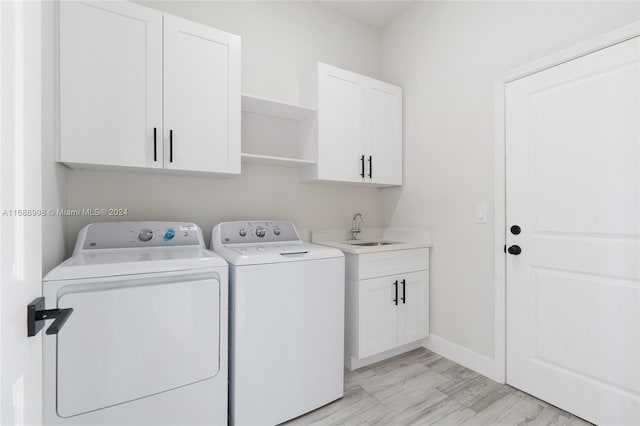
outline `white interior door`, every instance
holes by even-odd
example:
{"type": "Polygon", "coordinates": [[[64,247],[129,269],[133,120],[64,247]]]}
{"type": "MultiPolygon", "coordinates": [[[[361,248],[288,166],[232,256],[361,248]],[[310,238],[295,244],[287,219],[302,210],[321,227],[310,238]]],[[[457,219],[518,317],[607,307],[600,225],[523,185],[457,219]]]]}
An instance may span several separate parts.
{"type": "Polygon", "coordinates": [[[366,90],[366,156],[367,161],[366,178],[374,183],[402,185],[402,89],[398,87],[376,80],[368,79],[366,90]]]}
{"type": "Polygon", "coordinates": [[[35,337],[27,337],[26,305],[41,294],[41,217],[37,214],[41,206],[41,174],[40,170],[41,132],[41,2],[4,2],[0,3],[0,125],[1,133],[0,156],[0,389],[0,425],[42,424],[42,333],[35,337]]]}
{"type": "Polygon", "coordinates": [[[635,38],[507,84],[506,91],[507,218],[508,246],[519,245],[523,253],[507,256],[507,382],[525,391],[597,424],[640,425],[640,38],[635,38]],[[509,231],[512,225],[519,225],[523,231],[516,236],[509,231]]]}
{"type": "Polygon", "coordinates": [[[240,37],[170,15],[164,15],[164,68],[165,168],[207,172],[240,173],[240,37]]]}
{"type": "Polygon", "coordinates": [[[130,2],[118,1],[74,1],[60,1],[60,116],[61,160],[70,163],[83,163],[141,167],[162,167],[162,13],[130,2]]]}

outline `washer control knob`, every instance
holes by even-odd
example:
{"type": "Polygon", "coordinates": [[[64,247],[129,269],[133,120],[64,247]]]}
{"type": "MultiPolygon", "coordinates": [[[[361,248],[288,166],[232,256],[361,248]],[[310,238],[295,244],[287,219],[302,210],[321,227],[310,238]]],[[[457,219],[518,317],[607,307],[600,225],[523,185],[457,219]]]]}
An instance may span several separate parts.
{"type": "Polygon", "coordinates": [[[163,237],[164,241],[168,241],[174,238],[175,236],[175,230],[172,228],[168,228],[170,229],[167,229],[163,237]]]}
{"type": "Polygon", "coordinates": [[[145,242],[149,241],[153,238],[154,234],[152,230],[147,228],[140,230],[138,234],[138,239],[141,241],[145,242]]]}
{"type": "Polygon", "coordinates": [[[241,237],[245,237],[247,234],[247,230],[243,228],[239,230],[239,234],[241,237]]]}
{"type": "Polygon", "coordinates": [[[257,229],[256,227],[255,233],[257,237],[261,238],[265,237],[266,233],[266,229],[262,227],[258,227],[257,229]]]}
{"type": "Polygon", "coordinates": [[[279,227],[275,227],[273,230],[274,234],[277,236],[281,234],[281,229],[279,227]]]}

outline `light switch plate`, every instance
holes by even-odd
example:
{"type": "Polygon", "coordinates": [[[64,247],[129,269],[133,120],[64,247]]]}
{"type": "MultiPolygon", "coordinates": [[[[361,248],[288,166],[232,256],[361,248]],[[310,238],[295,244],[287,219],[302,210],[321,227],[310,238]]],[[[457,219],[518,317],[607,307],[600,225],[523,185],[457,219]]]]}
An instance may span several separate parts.
{"type": "Polygon", "coordinates": [[[488,221],[488,217],[487,206],[485,205],[477,205],[475,211],[476,224],[477,223],[487,223],[488,221]]]}

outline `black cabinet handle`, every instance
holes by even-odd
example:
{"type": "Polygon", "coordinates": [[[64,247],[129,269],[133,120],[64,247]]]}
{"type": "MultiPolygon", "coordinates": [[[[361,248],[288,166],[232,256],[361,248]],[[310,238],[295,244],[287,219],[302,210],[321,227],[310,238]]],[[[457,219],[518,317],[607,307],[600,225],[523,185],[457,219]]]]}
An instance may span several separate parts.
{"type": "Polygon", "coordinates": [[[363,179],[365,176],[365,155],[362,155],[361,158],[361,171],[360,175],[363,179]]]}
{"type": "Polygon", "coordinates": [[[397,279],[394,283],[395,299],[394,297],[393,301],[397,307],[398,303],[398,281],[397,279]]]}
{"type": "Polygon", "coordinates": [[[169,156],[169,160],[172,164],[173,160],[173,130],[170,130],[169,133],[170,151],[169,156]]]}
{"type": "Polygon", "coordinates": [[[368,177],[371,178],[372,178],[372,156],[369,156],[368,160],[369,164],[369,172],[368,177]]]}
{"type": "Polygon", "coordinates": [[[154,162],[158,161],[157,160],[157,129],[158,128],[154,127],[153,132],[154,151],[154,162]]]}
{"type": "Polygon", "coordinates": [[[516,245],[512,245],[507,249],[508,253],[513,255],[517,255],[521,254],[522,250],[521,250],[520,246],[516,245]]]}
{"type": "Polygon", "coordinates": [[[46,331],[47,335],[57,334],[64,325],[73,312],[73,308],[59,309],[54,309],[44,310],[45,300],[42,296],[32,301],[27,307],[27,331],[28,337],[35,336],[44,326],[44,321],[51,319],[56,319],[46,331]]]}
{"type": "Polygon", "coordinates": [[[511,226],[510,231],[513,235],[519,235],[521,233],[521,229],[520,226],[516,225],[512,225],[514,226],[511,226]]]}
{"type": "Polygon", "coordinates": [[[406,280],[404,279],[401,281],[402,285],[402,297],[401,299],[403,304],[406,304],[406,280]]]}

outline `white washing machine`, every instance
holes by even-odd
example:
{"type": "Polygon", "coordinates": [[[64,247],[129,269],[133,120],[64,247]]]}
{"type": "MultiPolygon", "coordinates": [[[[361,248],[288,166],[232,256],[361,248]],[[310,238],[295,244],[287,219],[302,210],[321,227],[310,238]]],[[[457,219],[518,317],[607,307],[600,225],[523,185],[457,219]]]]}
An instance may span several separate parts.
{"type": "Polygon", "coordinates": [[[337,249],[302,242],[292,223],[279,221],[224,222],[215,226],[212,232],[212,248],[229,262],[230,282],[230,423],[237,425],[275,425],[296,417],[343,397],[345,264],[343,253],[337,249]]]}
{"type": "Polygon", "coordinates": [[[205,247],[200,229],[192,223],[154,222],[91,223],[80,231],[72,257],[44,276],[43,292],[47,309],[74,309],[60,330],[47,330],[55,334],[44,337],[44,425],[227,425],[228,365],[228,268],[225,261],[205,247]]]}

